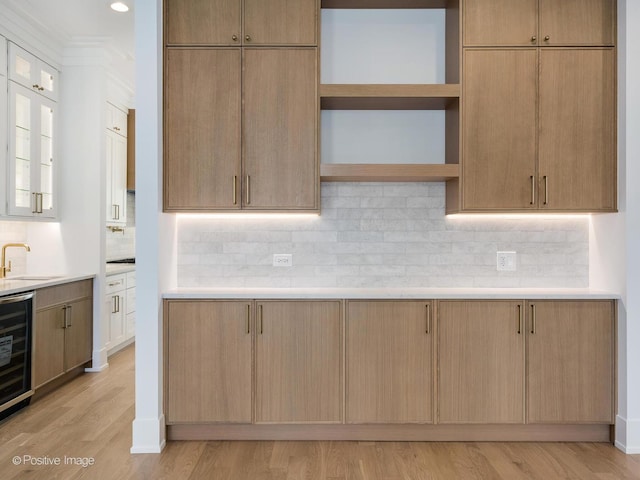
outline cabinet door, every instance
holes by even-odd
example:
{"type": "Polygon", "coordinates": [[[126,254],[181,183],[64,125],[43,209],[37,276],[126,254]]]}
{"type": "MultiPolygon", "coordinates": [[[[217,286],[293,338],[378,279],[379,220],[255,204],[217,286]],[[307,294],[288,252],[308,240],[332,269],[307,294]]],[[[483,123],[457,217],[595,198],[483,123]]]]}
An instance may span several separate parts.
{"type": "Polygon", "coordinates": [[[244,0],[244,32],[243,41],[244,45],[251,45],[255,44],[264,45],[317,45],[317,23],[318,7],[317,0],[298,0],[294,2],[287,0],[244,0]]]}
{"type": "Polygon", "coordinates": [[[464,50],[463,116],[462,201],[465,210],[520,210],[536,208],[537,201],[534,197],[534,180],[536,173],[536,149],[537,49],[522,49],[518,50],[464,50]]]}
{"type": "Polygon", "coordinates": [[[464,0],[463,5],[463,33],[465,46],[515,46],[534,45],[538,44],[537,33],[537,8],[538,0],[464,0]]]}
{"type": "Polygon", "coordinates": [[[165,305],[166,339],[166,407],[167,423],[197,422],[250,423],[252,418],[252,336],[250,303],[229,301],[167,301],[165,305]]]}
{"type": "Polygon", "coordinates": [[[525,371],[523,303],[510,301],[447,301],[439,303],[438,324],[439,368],[438,397],[439,421],[443,423],[524,423],[524,375],[525,371]]]}
{"type": "Polygon", "coordinates": [[[611,46],[615,44],[615,32],[616,4],[615,0],[539,0],[539,32],[540,44],[552,46],[567,45],[611,46]]]}
{"type": "Polygon", "coordinates": [[[614,304],[610,301],[530,301],[528,308],[527,373],[528,423],[613,423],[614,356],[614,304]]]}
{"type": "Polygon", "coordinates": [[[346,422],[351,423],[429,423],[433,421],[432,403],[433,361],[433,340],[431,320],[431,302],[409,301],[395,301],[380,302],[372,301],[349,301],[347,311],[346,342],[346,422]]]}
{"type": "Polygon", "coordinates": [[[242,0],[165,0],[165,23],[166,29],[165,40],[168,45],[240,45],[242,31],[241,27],[242,7],[242,0]]]}
{"type": "Polygon", "coordinates": [[[243,130],[244,148],[244,183],[243,207],[250,209],[316,209],[319,178],[317,160],[317,48],[297,48],[293,49],[245,49],[243,130]]]}
{"type": "Polygon", "coordinates": [[[37,311],[35,315],[34,344],[34,370],[33,387],[37,388],[47,382],[65,373],[64,356],[65,339],[64,318],[65,312],[63,304],[49,308],[37,311]]]}
{"type": "Polygon", "coordinates": [[[109,313],[109,333],[107,347],[109,349],[117,346],[125,340],[125,310],[126,306],[125,302],[124,291],[122,291],[107,295],[107,306],[109,313]]]}
{"type": "Polygon", "coordinates": [[[8,206],[9,214],[18,216],[55,217],[57,210],[57,201],[55,195],[57,165],[54,161],[56,126],[56,104],[32,91],[13,82],[9,82],[9,119],[10,123],[9,144],[9,197],[8,206]]]}
{"type": "Polygon", "coordinates": [[[58,81],[58,71],[35,56],[11,42],[8,42],[8,47],[9,79],[23,86],[29,90],[43,97],[46,97],[53,101],[57,100],[59,88],[58,81]]]}
{"type": "Polygon", "coordinates": [[[201,50],[179,49],[167,49],[166,54],[165,112],[164,205],[166,211],[221,209],[240,209],[240,169],[241,61],[240,49],[205,49],[201,50]]]}
{"type": "Polygon", "coordinates": [[[127,139],[111,130],[106,130],[107,177],[106,181],[107,199],[106,205],[107,209],[107,225],[126,225],[127,181],[127,139]]]}
{"type": "Polygon", "coordinates": [[[66,307],[67,325],[65,332],[65,370],[69,370],[90,361],[92,357],[93,303],[91,298],[81,300],[69,303],[66,307]]]}
{"type": "Polygon", "coordinates": [[[613,49],[542,49],[540,56],[539,150],[540,207],[548,210],[597,211],[610,211],[616,209],[616,111],[615,88],[615,54],[613,49]]]}
{"type": "Polygon", "coordinates": [[[341,410],[342,400],[342,334],[341,310],[339,301],[258,302],[258,323],[256,333],[256,423],[339,423],[342,418],[341,410]]]}

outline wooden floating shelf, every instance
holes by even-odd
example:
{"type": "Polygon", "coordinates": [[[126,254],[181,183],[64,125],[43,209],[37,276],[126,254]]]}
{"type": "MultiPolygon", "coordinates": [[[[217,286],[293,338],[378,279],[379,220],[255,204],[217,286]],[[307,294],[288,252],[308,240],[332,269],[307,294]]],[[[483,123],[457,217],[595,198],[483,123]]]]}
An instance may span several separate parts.
{"type": "Polygon", "coordinates": [[[330,164],[321,164],[320,171],[321,181],[335,182],[439,182],[459,178],[459,164],[453,164],[330,164]]]}
{"type": "Polygon", "coordinates": [[[319,88],[321,100],[321,109],[328,110],[445,110],[460,98],[460,84],[321,84],[319,88]]]}
{"type": "Polygon", "coordinates": [[[411,8],[414,9],[437,8],[446,8],[447,4],[447,0],[321,0],[321,8],[364,9],[384,9],[388,8],[399,9],[411,8]]]}

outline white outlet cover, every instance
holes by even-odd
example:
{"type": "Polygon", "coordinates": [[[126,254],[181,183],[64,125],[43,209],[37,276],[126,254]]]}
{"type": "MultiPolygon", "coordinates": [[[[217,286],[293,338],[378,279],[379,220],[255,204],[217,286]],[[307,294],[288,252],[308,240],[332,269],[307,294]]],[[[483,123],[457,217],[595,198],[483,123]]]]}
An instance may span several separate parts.
{"type": "Polygon", "coordinates": [[[497,271],[516,271],[516,251],[497,251],[497,271]]]}
{"type": "Polygon", "coordinates": [[[273,266],[276,267],[291,267],[292,265],[292,254],[274,254],[273,257],[273,266]]]}

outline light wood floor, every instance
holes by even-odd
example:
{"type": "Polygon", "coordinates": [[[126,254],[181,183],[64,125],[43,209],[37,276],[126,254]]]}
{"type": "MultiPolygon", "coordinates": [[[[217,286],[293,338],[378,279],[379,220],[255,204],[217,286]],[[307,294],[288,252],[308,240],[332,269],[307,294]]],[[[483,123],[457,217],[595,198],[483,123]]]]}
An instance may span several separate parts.
{"type": "Polygon", "coordinates": [[[624,479],[640,480],[640,456],[626,456],[609,444],[561,443],[538,444],[528,443],[411,443],[389,442],[170,442],[161,455],[130,455],[131,425],[134,414],[134,351],[131,347],[110,359],[110,369],[100,374],[85,374],[0,424],[0,476],[1,480],[22,479],[73,479],[228,480],[344,480],[501,479],[508,480],[531,479],[619,480],[624,479]],[[48,458],[89,457],[95,459],[95,466],[70,466],[14,465],[12,460],[16,455],[22,460],[25,455],[48,458]]]}

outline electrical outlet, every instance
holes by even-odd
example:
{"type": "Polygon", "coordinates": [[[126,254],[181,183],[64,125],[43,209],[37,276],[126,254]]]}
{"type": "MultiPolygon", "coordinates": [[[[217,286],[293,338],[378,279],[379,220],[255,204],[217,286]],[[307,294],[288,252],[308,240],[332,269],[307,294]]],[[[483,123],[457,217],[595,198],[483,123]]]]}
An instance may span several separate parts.
{"type": "Polygon", "coordinates": [[[276,267],[291,267],[292,265],[292,254],[274,254],[273,257],[273,266],[276,267]]]}
{"type": "Polygon", "coordinates": [[[497,251],[497,271],[516,271],[516,251],[502,251],[504,252],[497,251]]]}

